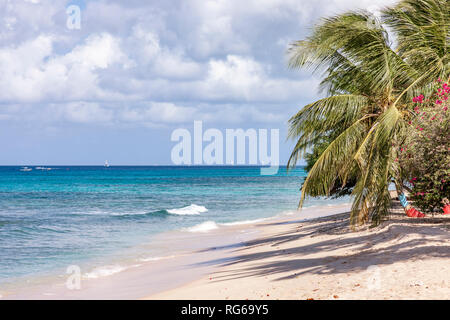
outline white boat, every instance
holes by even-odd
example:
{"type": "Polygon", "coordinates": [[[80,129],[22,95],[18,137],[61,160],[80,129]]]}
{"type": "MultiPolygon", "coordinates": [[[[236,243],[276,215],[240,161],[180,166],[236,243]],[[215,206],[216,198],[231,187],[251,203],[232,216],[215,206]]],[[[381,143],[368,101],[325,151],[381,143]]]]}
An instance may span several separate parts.
{"type": "Polygon", "coordinates": [[[106,160],[104,165],[105,167],[109,167],[110,166],[107,160],[106,160]]]}
{"type": "Polygon", "coordinates": [[[32,171],[32,168],[24,167],[23,167],[19,170],[22,171],[27,172],[32,171]]]}

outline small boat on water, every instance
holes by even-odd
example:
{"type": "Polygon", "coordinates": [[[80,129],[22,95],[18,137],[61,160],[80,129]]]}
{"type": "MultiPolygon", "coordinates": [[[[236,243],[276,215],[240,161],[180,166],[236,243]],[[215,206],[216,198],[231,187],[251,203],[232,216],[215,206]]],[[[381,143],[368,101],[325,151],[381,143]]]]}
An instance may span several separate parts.
{"type": "Polygon", "coordinates": [[[107,160],[105,160],[104,168],[105,167],[109,167],[110,166],[107,160]]]}
{"type": "Polygon", "coordinates": [[[32,168],[24,167],[23,166],[20,170],[20,171],[27,172],[32,171],[32,168]]]}

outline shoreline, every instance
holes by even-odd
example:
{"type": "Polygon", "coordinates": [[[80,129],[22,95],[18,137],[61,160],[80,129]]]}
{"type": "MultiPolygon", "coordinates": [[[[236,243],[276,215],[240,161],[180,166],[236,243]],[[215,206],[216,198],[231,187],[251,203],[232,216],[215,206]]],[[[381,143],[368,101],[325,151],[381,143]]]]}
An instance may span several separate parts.
{"type": "Polygon", "coordinates": [[[248,242],[258,238],[262,231],[258,225],[270,222],[290,220],[294,217],[304,220],[317,218],[319,216],[332,215],[347,209],[349,204],[333,204],[320,206],[304,208],[302,212],[282,212],[272,217],[260,219],[227,223],[217,223],[214,228],[194,230],[200,226],[179,230],[167,231],[155,236],[149,244],[142,244],[146,248],[168,248],[165,255],[142,258],[140,262],[136,259],[126,261],[118,265],[102,266],[103,270],[89,270],[89,272],[82,272],[81,290],[68,290],[64,284],[69,275],[60,274],[53,277],[39,277],[30,281],[23,281],[17,286],[12,285],[6,290],[0,290],[0,299],[139,299],[148,295],[162,292],[194,281],[211,272],[215,268],[201,264],[211,256],[218,260],[223,259],[229,259],[226,252],[219,250],[212,252],[204,251],[210,247],[244,246],[248,242]],[[115,293],[123,290],[124,288],[128,288],[126,293],[115,293]]]}
{"type": "Polygon", "coordinates": [[[282,214],[256,222],[223,224],[217,229],[194,233],[183,230],[165,232],[159,236],[155,245],[173,247],[173,255],[150,258],[140,264],[110,275],[92,279],[83,278],[81,290],[68,290],[65,285],[66,275],[55,281],[7,294],[0,292],[0,299],[145,299],[164,300],[168,299],[185,300],[233,299],[237,300],[286,299],[448,299],[450,295],[450,274],[444,267],[450,265],[450,217],[441,215],[422,219],[411,219],[404,216],[402,209],[394,207],[391,218],[372,230],[367,225],[354,230],[349,229],[349,204],[307,208],[295,214],[282,214]]]}

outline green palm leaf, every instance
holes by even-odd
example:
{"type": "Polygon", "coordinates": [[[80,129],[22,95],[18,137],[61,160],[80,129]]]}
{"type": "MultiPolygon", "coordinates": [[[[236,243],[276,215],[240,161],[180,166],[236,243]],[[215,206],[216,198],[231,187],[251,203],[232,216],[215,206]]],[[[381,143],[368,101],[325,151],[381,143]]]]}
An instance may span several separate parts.
{"type": "Polygon", "coordinates": [[[384,9],[380,26],[376,27],[371,23],[372,16],[366,11],[350,12],[322,20],[305,40],[294,42],[288,50],[290,68],[312,68],[313,72],[321,74],[322,79],[320,87],[327,93],[327,97],[306,106],[289,120],[289,138],[295,139],[296,143],[287,166],[291,167],[314,146],[320,146],[320,152],[302,186],[300,208],[307,196],[329,196],[338,184],[345,185],[347,181],[354,181],[352,215],[352,223],[362,223],[370,219],[376,224],[387,214],[390,202],[388,187],[393,180],[399,183],[396,145],[404,139],[405,123],[411,116],[411,98],[421,92],[425,92],[430,89],[430,83],[438,77],[449,78],[449,30],[450,12],[447,0],[402,0],[396,6],[384,9]],[[324,148],[324,142],[329,144],[324,148]]]}

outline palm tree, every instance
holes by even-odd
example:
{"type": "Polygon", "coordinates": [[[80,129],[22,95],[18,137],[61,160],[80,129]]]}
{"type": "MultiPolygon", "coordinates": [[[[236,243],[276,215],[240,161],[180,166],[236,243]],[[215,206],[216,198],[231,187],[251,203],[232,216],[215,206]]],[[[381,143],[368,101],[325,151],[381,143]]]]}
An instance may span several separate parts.
{"type": "Polygon", "coordinates": [[[316,143],[324,142],[323,137],[332,137],[313,165],[303,183],[299,208],[303,205],[306,196],[328,196],[337,185],[343,186],[354,180],[352,193],[353,199],[351,223],[364,223],[370,219],[376,224],[387,214],[390,205],[389,184],[394,182],[399,193],[403,190],[402,173],[397,161],[398,147],[404,139],[405,125],[413,115],[411,104],[412,98],[430,87],[430,83],[439,77],[446,79],[449,75],[450,59],[449,55],[450,15],[448,0],[402,0],[396,6],[384,9],[379,23],[374,23],[374,17],[366,11],[350,12],[325,19],[314,28],[311,36],[301,41],[294,42],[289,49],[289,66],[293,68],[312,67],[314,72],[322,72],[321,89],[326,92],[326,97],[307,105],[289,120],[289,137],[297,141],[288,163],[288,167],[294,166],[301,157],[316,143]]]}

